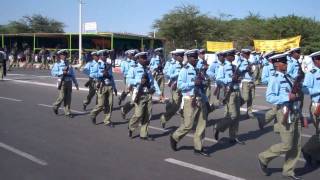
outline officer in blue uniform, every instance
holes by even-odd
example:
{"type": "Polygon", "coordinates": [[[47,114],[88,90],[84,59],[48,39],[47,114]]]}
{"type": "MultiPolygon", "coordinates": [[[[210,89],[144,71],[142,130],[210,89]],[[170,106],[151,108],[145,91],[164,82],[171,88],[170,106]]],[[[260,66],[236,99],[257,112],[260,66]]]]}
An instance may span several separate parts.
{"type": "Polygon", "coordinates": [[[172,51],[170,52],[171,56],[171,59],[167,61],[166,61],[163,71],[165,78],[166,79],[168,79],[169,81],[170,77],[170,73],[169,71],[171,66],[175,64],[176,63],[175,56],[174,52],[176,52],[176,51],[172,51]]]}
{"type": "Polygon", "coordinates": [[[289,56],[288,54],[287,58],[290,60],[288,60],[287,73],[289,75],[294,79],[297,78],[299,69],[299,62],[298,60],[300,59],[301,49],[300,47],[296,47],[298,48],[293,48],[288,51],[289,56]]]}
{"type": "Polygon", "coordinates": [[[127,59],[122,60],[120,66],[121,71],[124,81],[125,88],[119,97],[118,105],[120,106],[123,100],[125,100],[126,97],[128,93],[126,87],[127,86],[126,79],[130,66],[130,62],[133,57],[133,54],[131,49],[125,52],[126,58],[127,59]]]}
{"type": "Polygon", "coordinates": [[[225,118],[221,121],[217,122],[215,130],[216,130],[214,137],[217,141],[219,138],[219,132],[223,132],[227,129],[229,129],[229,142],[233,144],[236,143],[240,144],[244,144],[244,142],[240,141],[237,137],[239,126],[239,119],[241,102],[240,101],[240,73],[239,68],[241,65],[241,61],[239,61],[238,67],[232,64],[235,58],[236,49],[231,49],[223,52],[225,58],[225,62],[219,66],[216,75],[216,79],[217,85],[223,86],[227,89],[224,97],[223,102],[225,106],[225,114],[224,112],[225,118]]]}
{"type": "MultiPolygon", "coordinates": [[[[130,54],[130,59],[128,61],[128,71],[126,75],[126,94],[124,95],[120,95],[123,97],[119,97],[122,99],[122,102],[129,93],[130,93],[132,97],[132,94],[133,89],[130,84],[131,83],[129,83],[131,79],[130,78],[129,74],[130,70],[136,68],[137,66],[137,64],[135,56],[138,52],[138,50],[132,49],[128,51],[128,54],[130,54]]],[[[132,110],[134,106],[135,105],[131,97],[131,100],[126,102],[121,108],[121,114],[123,119],[126,119],[126,114],[132,110]]]]}
{"type": "MultiPolygon", "coordinates": [[[[270,81],[270,79],[273,75],[274,77],[275,71],[274,66],[272,62],[269,58],[274,55],[275,55],[275,52],[273,50],[272,52],[265,54],[263,58],[267,60],[263,66],[262,74],[261,78],[261,82],[267,86],[270,81]]],[[[276,119],[276,116],[277,108],[274,104],[271,109],[266,112],[264,120],[260,120],[259,118],[259,128],[262,130],[268,123],[272,122],[272,120],[276,119]]],[[[274,131],[277,132],[278,132],[278,126],[276,123],[274,126],[274,131]]]]}
{"type": "Polygon", "coordinates": [[[253,113],[253,103],[255,95],[255,80],[253,77],[254,71],[256,70],[252,69],[256,66],[255,62],[250,62],[249,57],[250,59],[251,50],[249,49],[242,49],[241,52],[241,61],[242,61],[239,65],[239,70],[241,74],[242,82],[241,80],[242,85],[241,90],[241,95],[245,103],[247,103],[247,115],[252,119],[258,120],[257,119],[253,113]]]}
{"type": "Polygon", "coordinates": [[[171,53],[174,58],[175,62],[175,63],[170,65],[169,70],[168,68],[169,81],[168,85],[171,90],[171,99],[168,103],[167,102],[165,107],[166,111],[165,113],[161,115],[160,120],[161,125],[164,129],[167,121],[169,121],[172,117],[180,108],[180,107],[182,100],[182,95],[180,89],[177,88],[177,82],[179,73],[183,66],[182,64],[184,56],[185,51],[183,50],[177,50],[172,52],[171,53]]]}
{"type": "Polygon", "coordinates": [[[86,63],[85,68],[84,66],[83,73],[88,76],[89,76],[89,80],[85,83],[85,87],[88,87],[89,91],[89,92],[86,98],[83,102],[83,110],[86,110],[86,108],[90,103],[93,97],[95,96],[96,92],[95,83],[94,78],[90,76],[90,72],[92,71],[99,59],[99,58],[96,51],[92,51],[94,52],[91,52],[92,60],[86,63]]]}
{"type": "Polygon", "coordinates": [[[179,127],[170,137],[170,142],[171,148],[175,151],[177,151],[177,144],[192,128],[195,122],[197,123],[196,128],[194,135],[194,153],[198,155],[209,156],[209,154],[204,151],[202,143],[204,136],[206,125],[207,120],[208,110],[207,104],[208,100],[205,94],[205,85],[203,82],[204,76],[203,78],[201,74],[196,68],[196,61],[198,57],[198,50],[190,50],[185,53],[188,59],[188,62],[181,70],[178,77],[178,89],[180,89],[182,93],[184,101],[183,110],[183,118],[181,123],[179,127]]]}
{"type": "Polygon", "coordinates": [[[304,92],[310,94],[312,102],[311,104],[310,111],[310,118],[311,116],[316,129],[316,134],[320,134],[319,128],[320,116],[320,67],[320,51],[308,55],[312,58],[315,67],[309,72],[307,72],[303,83],[304,88],[304,92]]]}
{"type": "Polygon", "coordinates": [[[314,161],[316,161],[320,162],[319,146],[320,132],[319,128],[320,118],[320,51],[308,55],[312,58],[312,59],[314,66],[314,68],[309,72],[307,72],[303,83],[304,91],[305,93],[310,95],[311,97],[310,116],[313,121],[316,130],[314,136],[310,138],[310,139],[302,149],[302,152],[305,159],[306,159],[307,165],[314,165],[314,161]]]}
{"type": "Polygon", "coordinates": [[[99,57],[98,61],[93,68],[93,69],[90,73],[90,77],[93,77],[97,83],[96,82],[97,96],[97,103],[93,110],[90,113],[90,117],[93,124],[96,124],[96,116],[102,111],[104,111],[105,118],[104,119],[104,124],[105,126],[114,127],[112,120],[111,122],[111,118],[113,107],[113,91],[116,96],[117,96],[117,91],[112,72],[112,64],[107,62],[106,63],[106,58],[110,55],[110,51],[106,49],[104,50],[100,50],[96,53],[99,57]]]}
{"type": "Polygon", "coordinates": [[[271,61],[270,59],[269,61],[269,57],[273,56],[274,54],[275,56],[275,52],[271,52],[273,53],[269,53],[265,55],[264,56],[263,58],[267,60],[263,65],[262,73],[261,78],[261,82],[266,85],[268,84],[270,77],[274,75],[275,71],[274,67],[271,61]]]}
{"type": "Polygon", "coordinates": [[[198,50],[199,54],[196,67],[199,72],[202,73],[203,77],[204,77],[205,89],[205,93],[208,98],[208,105],[207,103],[208,109],[208,113],[212,112],[214,110],[214,106],[212,105],[211,96],[211,80],[208,74],[207,75],[207,71],[209,67],[209,66],[206,59],[205,58],[205,53],[206,53],[205,49],[200,49],[198,50]]]}
{"type": "Polygon", "coordinates": [[[220,106],[220,101],[223,91],[221,86],[218,86],[217,82],[216,81],[216,74],[219,67],[223,62],[224,64],[224,54],[222,52],[218,52],[216,53],[217,59],[217,61],[213,61],[212,63],[209,67],[207,71],[207,75],[211,78],[212,82],[214,82],[214,87],[212,102],[213,100],[213,107],[216,106],[220,106]]]}
{"type": "Polygon", "coordinates": [[[268,176],[270,173],[268,167],[269,162],[275,158],[283,154],[285,155],[285,161],[283,166],[282,173],[283,177],[290,179],[300,179],[299,177],[295,176],[294,169],[297,162],[300,156],[301,146],[301,134],[300,109],[295,104],[296,100],[299,98],[297,94],[292,93],[292,79],[286,74],[287,68],[287,61],[286,54],[280,54],[272,56],[271,59],[276,70],[275,75],[270,78],[270,82],[268,85],[266,93],[266,98],[267,102],[271,103],[277,106],[277,119],[281,125],[279,129],[281,139],[281,143],[273,145],[265,151],[259,154],[258,158],[259,160],[260,167],[263,173],[268,176]]]}
{"type": "Polygon", "coordinates": [[[132,98],[135,106],[135,111],[129,122],[129,137],[132,138],[133,131],[141,124],[140,131],[140,138],[143,140],[150,140],[150,136],[148,134],[148,128],[152,111],[152,95],[155,93],[160,95],[160,91],[159,87],[153,78],[151,73],[148,69],[149,61],[147,58],[147,52],[140,52],[135,55],[138,61],[137,68],[131,68],[128,73],[128,82],[134,89],[132,98]]]}
{"type": "Polygon", "coordinates": [[[163,48],[158,48],[154,50],[154,51],[156,55],[155,57],[151,59],[150,64],[150,69],[155,80],[160,88],[161,92],[160,98],[160,102],[164,103],[165,98],[164,95],[164,86],[165,82],[164,77],[164,73],[163,71],[165,63],[163,48]]]}
{"type": "Polygon", "coordinates": [[[58,82],[58,84],[59,94],[57,99],[53,105],[53,110],[55,114],[58,114],[58,110],[62,102],[64,103],[64,109],[65,115],[71,118],[73,117],[70,110],[72,94],[72,81],[75,85],[77,90],[79,90],[79,87],[77,81],[75,77],[75,73],[73,68],[66,59],[66,57],[68,54],[68,50],[64,49],[61,50],[57,52],[60,61],[54,64],[50,74],[54,77],[59,77],[58,82]]]}

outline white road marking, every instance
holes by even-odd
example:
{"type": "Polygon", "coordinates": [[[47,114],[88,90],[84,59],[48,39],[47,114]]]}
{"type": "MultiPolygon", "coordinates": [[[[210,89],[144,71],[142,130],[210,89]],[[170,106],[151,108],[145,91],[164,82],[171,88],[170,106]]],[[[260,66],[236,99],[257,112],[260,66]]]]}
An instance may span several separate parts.
{"type": "Polygon", "coordinates": [[[6,100],[18,102],[22,102],[22,100],[12,98],[4,97],[0,97],[0,99],[5,99],[6,100]]]}
{"type": "Polygon", "coordinates": [[[200,166],[185,162],[181,161],[171,158],[166,158],[168,159],[164,159],[164,161],[177,165],[189,168],[197,171],[211,175],[216,176],[223,179],[232,180],[246,180],[243,178],[234,176],[224,173],[210,169],[200,166]]]}
{"type": "Polygon", "coordinates": [[[31,161],[33,161],[33,162],[43,166],[45,166],[49,164],[43,160],[39,159],[32,155],[15,148],[11,146],[5,144],[1,142],[0,143],[0,147],[14,153],[31,161]]]}
{"type": "MultiPolygon", "coordinates": [[[[73,112],[81,114],[87,113],[83,111],[79,111],[71,109],[70,109],[71,112],[73,112]]],[[[55,106],[52,105],[42,104],[38,104],[38,106],[48,107],[51,108],[55,106]]],[[[62,110],[64,109],[62,108],[58,108],[62,110]]]]}

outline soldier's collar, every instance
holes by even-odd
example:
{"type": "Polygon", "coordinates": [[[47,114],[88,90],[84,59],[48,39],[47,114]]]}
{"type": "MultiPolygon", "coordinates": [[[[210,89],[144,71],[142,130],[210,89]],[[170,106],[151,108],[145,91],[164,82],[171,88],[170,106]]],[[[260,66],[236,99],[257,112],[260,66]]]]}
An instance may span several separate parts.
{"type": "MultiPolygon", "coordinates": [[[[283,77],[285,74],[279,71],[276,71],[276,74],[279,76],[283,77]]],[[[288,74],[287,73],[287,75],[288,75],[288,74]]]]}

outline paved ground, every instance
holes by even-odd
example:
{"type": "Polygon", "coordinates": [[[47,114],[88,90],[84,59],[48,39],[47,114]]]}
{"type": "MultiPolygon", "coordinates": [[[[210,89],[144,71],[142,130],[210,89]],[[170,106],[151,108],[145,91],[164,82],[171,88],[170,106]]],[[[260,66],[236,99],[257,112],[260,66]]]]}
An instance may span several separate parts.
{"type": "MultiPolygon", "coordinates": [[[[88,92],[83,85],[87,78],[79,73],[80,91],[73,90],[72,108],[76,117],[72,119],[65,118],[63,115],[55,116],[52,111],[51,106],[57,95],[57,90],[55,86],[56,80],[49,77],[49,71],[41,70],[15,70],[10,72],[5,81],[0,83],[0,179],[9,180],[21,179],[40,180],[65,180],[75,179],[79,180],[92,179],[131,179],[135,180],[148,179],[158,180],[169,179],[176,180],[195,179],[281,179],[281,165],[283,161],[282,157],[274,160],[270,165],[273,174],[269,177],[262,176],[257,165],[257,154],[275,143],[279,142],[279,136],[274,134],[272,126],[268,126],[262,131],[258,130],[257,122],[241,116],[240,131],[240,139],[246,142],[246,145],[231,145],[226,142],[227,133],[221,135],[222,139],[218,142],[213,140],[212,125],[217,119],[222,118],[223,110],[218,110],[210,114],[206,135],[205,144],[212,156],[207,158],[194,155],[192,133],[179,142],[179,152],[173,152],[169,146],[169,135],[179,124],[180,119],[177,115],[169,122],[166,130],[160,129],[159,116],[164,110],[164,104],[154,104],[150,133],[155,139],[154,141],[142,141],[138,138],[132,139],[127,138],[127,122],[121,118],[116,98],[114,105],[115,110],[111,119],[116,123],[115,128],[109,128],[102,125],[92,126],[87,112],[82,112],[82,101],[88,92]]],[[[265,100],[265,87],[257,87],[255,106],[258,117],[263,118],[263,114],[270,106],[265,100]]],[[[320,169],[304,169],[304,160],[300,159],[296,170],[297,174],[301,175],[306,179],[319,179],[320,169]]],[[[304,144],[313,133],[314,129],[311,125],[308,129],[303,129],[302,143],[304,144]]],[[[116,75],[119,92],[123,87],[121,77],[116,75]]],[[[305,103],[309,102],[309,98],[305,98],[305,103]]],[[[102,121],[102,116],[98,116],[98,120],[102,121]]],[[[307,114],[307,109],[301,110],[307,114]]],[[[93,108],[92,103],[88,109],[93,108]]]]}

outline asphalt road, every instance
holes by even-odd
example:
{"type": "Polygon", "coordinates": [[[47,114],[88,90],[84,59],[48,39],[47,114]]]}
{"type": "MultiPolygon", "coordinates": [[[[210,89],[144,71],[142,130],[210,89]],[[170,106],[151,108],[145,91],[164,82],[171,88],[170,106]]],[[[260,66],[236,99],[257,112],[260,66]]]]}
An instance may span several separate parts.
{"type": "MultiPolygon", "coordinates": [[[[212,124],[224,114],[222,109],[217,110],[209,115],[204,145],[210,153],[212,157],[202,157],[193,154],[193,142],[192,133],[187,136],[178,144],[180,150],[174,153],[169,146],[169,134],[179,126],[180,118],[174,115],[164,131],[160,126],[159,116],[165,110],[164,105],[155,103],[153,107],[153,114],[149,132],[154,137],[155,141],[143,141],[138,138],[128,139],[127,121],[122,119],[116,97],[114,104],[114,111],[111,118],[116,124],[115,128],[109,128],[102,125],[92,125],[89,119],[88,113],[93,106],[93,102],[88,108],[87,112],[82,112],[82,102],[88,91],[82,86],[86,81],[86,77],[80,73],[77,73],[81,87],[80,91],[73,90],[72,99],[72,109],[75,117],[71,119],[64,117],[62,109],[59,116],[53,114],[51,107],[58,93],[56,86],[56,79],[49,77],[49,71],[43,70],[12,70],[8,75],[5,81],[0,82],[0,180],[22,180],[26,179],[35,180],[64,180],[110,179],[114,180],[123,179],[139,180],[143,179],[162,180],[177,180],[233,179],[237,180],[246,179],[281,179],[281,169],[284,157],[279,157],[270,163],[269,167],[273,173],[270,177],[266,177],[261,174],[257,165],[257,157],[258,153],[265,150],[271,145],[280,142],[280,137],[274,133],[271,124],[261,131],[258,128],[257,122],[245,118],[242,114],[240,125],[240,139],[246,142],[246,145],[231,145],[227,142],[228,132],[220,135],[221,139],[218,143],[213,139],[212,124]]],[[[265,100],[265,87],[259,86],[256,91],[255,108],[258,118],[263,118],[264,113],[270,106],[265,100]]],[[[314,180],[319,178],[320,170],[304,168],[304,161],[302,157],[297,165],[296,173],[306,179],[314,180]]],[[[314,132],[314,128],[311,124],[308,129],[303,129],[302,143],[305,143],[314,132]]],[[[115,74],[118,91],[123,88],[121,77],[115,74]]],[[[101,114],[97,119],[101,122],[103,118],[101,114]]],[[[305,98],[305,103],[308,104],[310,98],[305,98]]],[[[302,112],[308,114],[306,107],[302,112]]],[[[165,90],[167,97],[169,91],[165,90]]],[[[139,132],[135,132],[135,137],[139,132]]]]}

